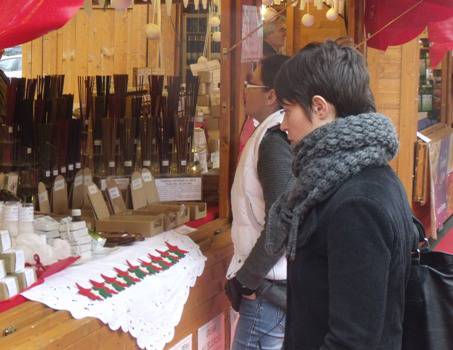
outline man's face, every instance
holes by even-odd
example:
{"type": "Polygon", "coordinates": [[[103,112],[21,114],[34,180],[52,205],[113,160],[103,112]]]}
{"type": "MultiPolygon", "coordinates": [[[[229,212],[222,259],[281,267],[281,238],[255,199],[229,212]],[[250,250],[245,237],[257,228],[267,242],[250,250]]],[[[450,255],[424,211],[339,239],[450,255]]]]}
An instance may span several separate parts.
{"type": "Polygon", "coordinates": [[[265,40],[273,47],[279,49],[281,49],[285,44],[286,37],[287,33],[285,22],[281,20],[277,20],[274,24],[275,26],[275,30],[269,34],[267,36],[265,40]]]}
{"type": "Polygon", "coordinates": [[[269,92],[269,90],[264,84],[261,77],[261,67],[259,64],[256,69],[247,77],[246,83],[244,87],[244,97],[245,109],[246,115],[256,119],[256,120],[261,121],[266,105],[267,95],[269,92]]]}

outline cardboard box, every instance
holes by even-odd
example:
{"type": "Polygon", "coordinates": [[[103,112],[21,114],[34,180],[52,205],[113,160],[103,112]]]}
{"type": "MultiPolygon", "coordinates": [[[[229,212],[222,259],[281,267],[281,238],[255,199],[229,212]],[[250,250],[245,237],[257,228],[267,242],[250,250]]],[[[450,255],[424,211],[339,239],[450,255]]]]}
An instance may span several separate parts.
{"type": "Polygon", "coordinates": [[[134,215],[153,215],[164,214],[164,222],[165,230],[169,230],[182,225],[186,223],[191,220],[190,209],[189,207],[182,204],[174,203],[176,204],[167,204],[155,203],[139,209],[133,211],[134,215]]]}
{"type": "Polygon", "coordinates": [[[117,215],[110,215],[107,205],[101,192],[95,184],[91,184],[88,188],[88,197],[95,213],[96,217],[96,231],[113,232],[117,232],[138,233],[142,234],[146,237],[150,237],[159,233],[163,232],[164,226],[164,217],[162,214],[158,215],[133,215],[127,211],[126,213],[117,215]]]}
{"type": "MultiPolygon", "coordinates": [[[[219,105],[212,105],[211,103],[210,112],[210,116],[216,118],[220,118],[221,110],[221,106],[219,105]]],[[[212,103],[212,98],[211,101],[212,103]]]]}
{"type": "Polygon", "coordinates": [[[175,205],[182,205],[189,209],[190,216],[190,220],[198,220],[203,218],[207,216],[207,204],[204,202],[175,202],[175,205]]]}

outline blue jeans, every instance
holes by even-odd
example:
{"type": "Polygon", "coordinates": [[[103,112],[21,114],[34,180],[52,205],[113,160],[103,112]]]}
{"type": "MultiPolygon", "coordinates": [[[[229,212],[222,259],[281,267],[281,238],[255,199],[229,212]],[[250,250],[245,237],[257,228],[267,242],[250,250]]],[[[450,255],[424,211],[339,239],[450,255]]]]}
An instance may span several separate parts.
{"type": "Polygon", "coordinates": [[[243,298],[241,302],[239,313],[239,318],[233,343],[232,350],[282,350],[285,328],[286,317],[285,312],[273,304],[259,297],[255,300],[250,300],[243,298]]]}

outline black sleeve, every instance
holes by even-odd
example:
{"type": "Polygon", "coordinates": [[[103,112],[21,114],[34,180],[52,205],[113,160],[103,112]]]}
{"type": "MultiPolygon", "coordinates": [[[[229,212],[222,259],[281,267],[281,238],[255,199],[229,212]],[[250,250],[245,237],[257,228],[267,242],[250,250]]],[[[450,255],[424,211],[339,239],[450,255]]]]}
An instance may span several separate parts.
{"type": "Polygon", "coordinates": [[[321,350],[332,350],[347,349],[351,350],[368,349],[375,349],[380,339],[384,325],[387,297],[387,290],[393,240],[394,236],[388,214],[373,200],[360,197],[347,200],[334,210],[333,215],[328,219],[327,240],[328,279],[329,289],[329,330],[324,339],[321,350]]]}
{"type": "MultiPolygon", "coordinates": [[[[257,167],[258,176],[263,190],[265,205],[266,216],[269,209],[278,197],[290,189],[293,183],[292,168],[293,155],[285,134],[278,130],[272,130],[263,139],[259,148],[259,155],[257,167]]],[[[273,256],[269,255],[265,248],[265,234],[262,232],[250,254],[239,271],[237,272],[236,277],[245,287],[256,290],[272,267],[274,266],[284,253],[284,250],[273,256]]]]}

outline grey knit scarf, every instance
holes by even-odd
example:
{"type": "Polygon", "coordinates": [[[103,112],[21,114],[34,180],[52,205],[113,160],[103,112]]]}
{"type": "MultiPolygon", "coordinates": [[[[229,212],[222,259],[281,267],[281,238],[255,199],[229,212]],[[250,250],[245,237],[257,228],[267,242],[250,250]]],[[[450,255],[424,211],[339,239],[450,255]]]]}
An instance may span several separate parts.
{"type": "Polygon", "coordinates": [[[286,253],[290,261],[294,259],[297,245],[306,243],[310,237],[310,233],[299,233],[299,229],[309,211],[315,206],[323,201],[340,185],[348,179],[368,167],[384,165],[394,157],[398,150],[398,139],[394,128],[390,120],[381,114],[372,113],[340,118],[315,130],[294,147],[295,158],[293,164],[293,172],[295,176],[295,183],[291,191],[281,196],[273,205],[269,211],[266,227],[266,250],[271,254],[281,254],[286,244],[286,253]]]}

